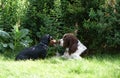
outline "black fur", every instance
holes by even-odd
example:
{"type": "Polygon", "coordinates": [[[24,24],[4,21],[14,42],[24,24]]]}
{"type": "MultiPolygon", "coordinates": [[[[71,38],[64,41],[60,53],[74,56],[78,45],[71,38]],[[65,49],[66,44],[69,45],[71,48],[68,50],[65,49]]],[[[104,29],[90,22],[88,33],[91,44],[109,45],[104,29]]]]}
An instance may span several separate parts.
{"type": "Polygon", "coordinates": [[[34,60],[37,59],[41,59],[39,58],[44,59],[46,57],[47,53],[47,51],[48,45],[51,39],[51,36],[48,34],[43,37],[42,38],[39,44],[35,46],[28,48],[27,48],[22,51],[16,56],[15,60],[25,60],[30,59],[34,60]]]}

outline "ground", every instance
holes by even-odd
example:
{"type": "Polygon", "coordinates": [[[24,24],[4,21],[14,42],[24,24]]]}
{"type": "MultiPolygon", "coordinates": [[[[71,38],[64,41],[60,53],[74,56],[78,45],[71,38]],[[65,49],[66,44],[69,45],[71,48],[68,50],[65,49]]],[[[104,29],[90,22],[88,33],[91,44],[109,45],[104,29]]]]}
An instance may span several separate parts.
{"type": "Polygon", "coordinates": [[[80,60],[68,60],[60,58],[48,58],[44,60],[39,60],[31,61],[33,60],[21,61],[15,61],[12,59],[5,58],[4,56],[0,55],[0,78],[120,78],[120,55],[99,55],[88,57],[86,57],[80,60]]]}

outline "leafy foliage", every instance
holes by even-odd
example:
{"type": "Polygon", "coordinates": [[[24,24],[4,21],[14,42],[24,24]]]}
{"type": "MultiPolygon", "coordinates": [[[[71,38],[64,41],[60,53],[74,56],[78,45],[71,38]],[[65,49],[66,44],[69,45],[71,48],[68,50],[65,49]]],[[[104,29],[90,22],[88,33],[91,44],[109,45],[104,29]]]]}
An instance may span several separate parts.
{"type": "Polygon", "coordinates": [[[88,42],[91,42],[91,46],[92,44],[95,45],[91,48],[96,47],[97,49],[96,45],[101,48],[101,47],[104,48],[108,48],[112,47],[116,48],[120,47],[117,45],[120,45],[119,42],[120,44],[120,34],[119,30],[120,30],[119,26],[119,22],[120,20],[118,19],[120,14],[119,15],[119,11],[118,6],[120,5],[116,5],[116,8],[115,8],[117,12],[112,11],[115,9],[109,6],[108,8],[103,7],[99,7],[97,8],[99,9],[95,10],[92,8],[90,8],[89,17],[89,19],[85,20],[83,25],[84,27],[87,31],[87,35],[89,35],[90,39],[89,37],[90,41],[88,42]],[[95,34],[92,34],[93,33],[95,34]]]}
{"type": "Polygon", "coordinates": [[[79,31],[77,32],[77,36],[88,48],[89,49],[93,50],[104,49],[108,49],[112,48],[115,49],[119,49],[120,43],[120,29],[119,25],[120,19],[119,21],[120,15],[120,1],[118,0],[68,0],[18,0],[0,0],[0,38],[1,36],[0,42],[1,50],[8,50],[8,48],[13,51],[27,47],[30,45],[35,44],[39,41],[41,36],[47,33],[51,34],[54,38],[58,39],[62,37],[64,33],[74,32],[75,30],[79,31]]]}
{"type": "Polygon", "coordinates": [[[10,36],[7,32],[0,30],[0,37],[5,38],[9,38],[10,36]]]}
{"type": "Polygon", "coordinates": [[[2,30],[0,30],[0,52],[3,52],[8,46],[12,46],[10,44],[6,44],[9,42],[10,35],[6,32],[2,30]]]}

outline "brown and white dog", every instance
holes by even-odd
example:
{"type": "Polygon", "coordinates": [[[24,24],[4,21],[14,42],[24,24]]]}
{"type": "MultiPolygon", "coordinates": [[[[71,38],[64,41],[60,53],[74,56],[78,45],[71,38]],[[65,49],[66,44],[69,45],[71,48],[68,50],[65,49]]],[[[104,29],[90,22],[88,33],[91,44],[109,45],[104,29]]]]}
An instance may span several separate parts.
{"type": "Polygon", "coordinates": [[[74,34],[70,33],[66,33],[68,34],[64,34],[63,38],[59,40],[59,45],[65,48],[65,51],[62,57],[66,58],[70,59],[68,58],[73,59],[77,59],[81,58],[80,55],[88,48],[82,44],[77,38],[74,34]]]}

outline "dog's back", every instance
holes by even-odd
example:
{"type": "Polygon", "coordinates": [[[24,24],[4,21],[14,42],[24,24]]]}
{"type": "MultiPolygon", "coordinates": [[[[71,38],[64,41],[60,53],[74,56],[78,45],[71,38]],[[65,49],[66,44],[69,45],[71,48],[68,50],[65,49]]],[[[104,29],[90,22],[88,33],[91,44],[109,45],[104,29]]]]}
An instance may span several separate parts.
{"type": "Polygon", "coordinates": [[[28,48],[27,48],[22,51],[16,56],[15,60],[20,60],[33,59],[34,60],[39,58],[44,59],[46,57],[47,51],[47,46],[46,46],[39,44],[39,45],[28,48]]]}
{"type": "Polygon", "coordinates": [[[50,34],[45,34],[47,35],[44,35],[41,39],[40,43],[38,45],[28,48],[27,48],[22,51],[16,56],[15,60],[20,60],[33,59],[33,60],[41,58],[42,59],[44,59],[46,57],[47,53],[48,44],[52,41],[50,40],[53,40],[52,36],[48,35],[50,34]]]}

